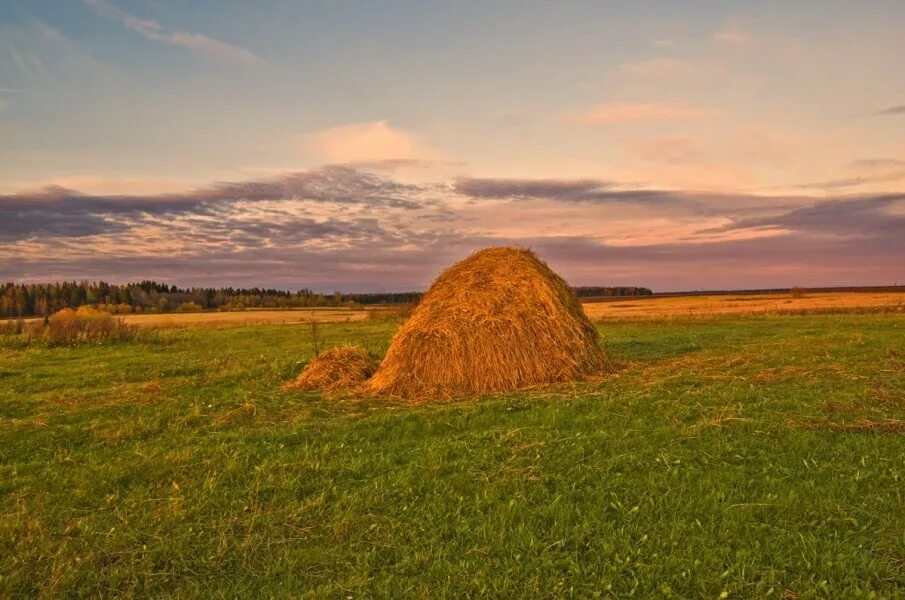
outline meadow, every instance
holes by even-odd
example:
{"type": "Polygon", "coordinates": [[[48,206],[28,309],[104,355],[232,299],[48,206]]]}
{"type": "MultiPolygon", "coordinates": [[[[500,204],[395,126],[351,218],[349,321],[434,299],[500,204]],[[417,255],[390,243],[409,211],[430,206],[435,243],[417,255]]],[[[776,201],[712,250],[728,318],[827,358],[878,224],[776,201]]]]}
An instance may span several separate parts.
{"type": "MultiPolygon", "coordinates": [[[[597,321],[613,371],[599,380],[496,396],[420,405],[322,398],[318,393],[283,390],[314,352],[306,325],[169,328],[141,341],[53,348],[0,343],[0,597],[558,597],[864,598],[905,596],[905,314],[894,311],[885,314],[703,315],[597,321]]],[[[350,341],[382,355],[399,321],[374,319],[321,325],[327,347],[350,341]]]]}

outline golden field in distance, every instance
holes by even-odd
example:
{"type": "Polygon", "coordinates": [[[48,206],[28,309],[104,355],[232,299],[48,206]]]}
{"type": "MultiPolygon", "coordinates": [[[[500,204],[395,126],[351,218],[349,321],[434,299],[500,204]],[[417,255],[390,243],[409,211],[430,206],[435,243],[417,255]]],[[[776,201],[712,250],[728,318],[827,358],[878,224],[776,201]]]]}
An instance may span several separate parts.
{"type": "MultiPolygon", "coordinates": [[[[313,309],[269,309],[228,312],[211,311],[207,312],[136,314],[115,315],[124,319],[126,324],[144,327],[164,328],[177,327],[216,327],[279,324],[309,324],[313,321],[320,323],[335,323],[359,321],[368,317],[368,311],[361,309],[333,308],[315,308],[313,309]]],[[[39,323],[43,320],[38,317],[25,319],[26,323],[39,323]]]]}
{"type": "Polygon", "coordinates": [[[585,311],[591,319],[629,318],[633,319],[683,317],[697,317],[730,314],[748,314],[757,315],[814,312],[851,312],[878,310],[905,311],[905,292],[832,291],[828,292],[805,292],[803,297],[795,297],[790,293],[734,294],[632,297],[607,299],[603,301],[588,301],[583,304],[585,311]]]}
{"type": "MultiPolygon", "coordinates": [[[[804,297],[796,298],[789,293],[737,294],[711,294],[699,295],[614,297],[602,299],[582,299],[582,306],[590,319],[654,319],[727,315],[759,315],[834,312],[905,311],[905,292],[831,291],[827,292],[805,292],[804,297]]],[[[254,309],[234,312],[207,312],[144,314],[121,315],[127,324],[155,328],[206,327],[225,327],[255,325],[291,325],[317,323],[336,323],[362,321],[372,315],[393,314],[398,307],[381,305],[364,308],[254,309]]],[[[38,323],[43,320],[37,316],[25,319],[28,323],[38,323]]]]}
{"type": "Polygon", "coordinates": [[[184,313],[142,314],[124,315],[125,323],[145,327],[172,327],[256,325],[269,324],[294,324],[315,322],[324,323],[332,323],[358,321],[367,318],[367,311],[340,308],[334,309],[275,310],[250,310],[235,312],[206,312],[184,313]]]}

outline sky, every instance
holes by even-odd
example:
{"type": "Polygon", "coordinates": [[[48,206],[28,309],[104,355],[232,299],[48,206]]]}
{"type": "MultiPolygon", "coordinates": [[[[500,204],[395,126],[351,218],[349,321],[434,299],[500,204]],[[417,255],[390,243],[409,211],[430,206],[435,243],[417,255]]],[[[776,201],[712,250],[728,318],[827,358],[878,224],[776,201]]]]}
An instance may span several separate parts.
{"type": "Polygon", "coordinates": [[[155,280],[183,286],[218,285],[369,291],[425,289],[441,269],[484,246],[528,246],[573,285],[642,285],[656,291],[905,284],[905,3],[898,0],[585,2],[273,0],[0,0],[0,281],[155,280]]]}

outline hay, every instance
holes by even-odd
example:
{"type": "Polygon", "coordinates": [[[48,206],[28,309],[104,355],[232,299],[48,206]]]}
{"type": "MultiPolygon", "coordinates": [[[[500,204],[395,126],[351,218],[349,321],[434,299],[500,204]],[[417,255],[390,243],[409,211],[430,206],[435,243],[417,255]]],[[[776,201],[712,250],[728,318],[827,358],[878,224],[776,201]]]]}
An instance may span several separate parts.
{"type": "Polygon", "coordinates": [[[453,396],[504,392],[532,386],[573,381],[603,370],[605,361],[596,330],[587,318],[572,289],[530,250],[508,247],[484,249],[444,271],[427,292],[410,318],[395,335],[380,367],[365,386],[372,394],[391,396],[416,401],[453,396]]]}
{"type": "Polygon", "coordinates": [[[328,349],[314,358],[294,382],[288,384],[287,388],[311,390],[316,389],[326,392],[337,392],[351,390],[364,382],[375,372],[378,363],[367,354],[363,349],[350,345],[345,345],[328,349]]]}

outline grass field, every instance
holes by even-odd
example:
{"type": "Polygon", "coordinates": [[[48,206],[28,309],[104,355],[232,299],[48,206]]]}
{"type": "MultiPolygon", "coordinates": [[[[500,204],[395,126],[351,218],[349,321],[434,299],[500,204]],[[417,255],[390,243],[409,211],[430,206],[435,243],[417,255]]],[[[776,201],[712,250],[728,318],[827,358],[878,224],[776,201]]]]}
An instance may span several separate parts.
{"type": "MultiPolygon", "coordinates": [[[[479,399],[411,407],[375,401],[345,402],[280,389],[312,355],[309,339],[296,328],[269,326],[166,330],[149,342],[67,348],[0,346],[0,597],[155,596],[204,597],[521,597],[834,598],[905,597],[905,315],[738,316],[598,323],[607,351],[622,367],[602,381],[479,399]]],[[[356,342],[381,353],[397,323],[370,320],[322,326],[327,343],[356,342]]]]}

